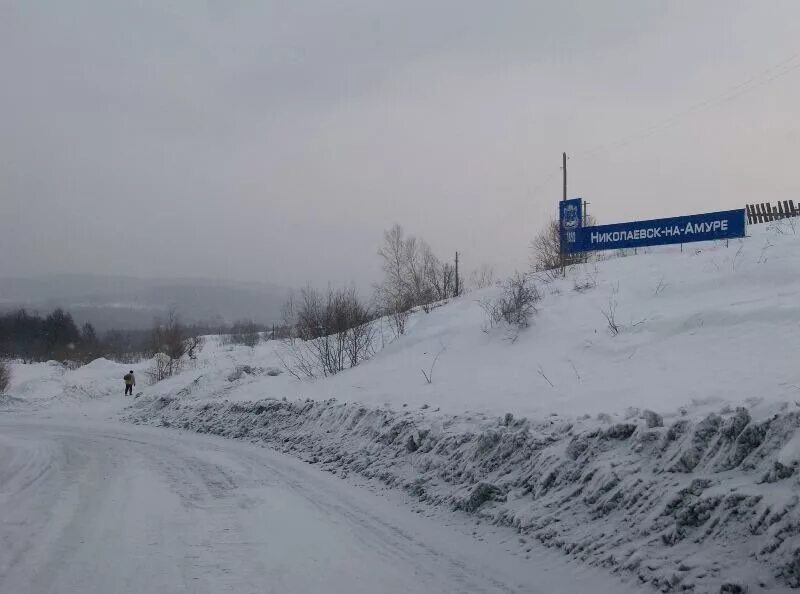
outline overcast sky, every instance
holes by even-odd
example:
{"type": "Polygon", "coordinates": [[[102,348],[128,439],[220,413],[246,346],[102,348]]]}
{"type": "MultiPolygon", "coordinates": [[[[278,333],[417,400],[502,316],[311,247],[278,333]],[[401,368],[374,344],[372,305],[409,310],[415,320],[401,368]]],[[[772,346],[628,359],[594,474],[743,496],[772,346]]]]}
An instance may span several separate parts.
{"type": "Polygon", "coordinates": [[[800,198],[800,1],[627,1],[345,0],[218,1],[0,0],[0,275],[82,272],[273,281],[287,286],[334,281],[366,285],[380,274],[376,252],[384,229],[396,222],[428,240],[443,258],[459,249],[466,269],[488,262],[503,272],[527,265],[527,242],[555,210],[561,195],[560,152],[568,151],[570,195],[586,197],[600,223],[741,207],[748,202],[800,198]]]}

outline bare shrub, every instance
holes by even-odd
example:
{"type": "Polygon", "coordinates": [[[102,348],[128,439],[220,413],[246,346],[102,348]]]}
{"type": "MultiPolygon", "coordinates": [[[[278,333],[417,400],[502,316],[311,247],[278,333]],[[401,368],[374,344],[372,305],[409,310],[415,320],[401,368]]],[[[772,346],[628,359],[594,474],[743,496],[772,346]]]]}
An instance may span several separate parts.
{"type": "Polygon", "coordinates": [[[146,370],[145,375],[147,376],[149,384],[154,384],[172,376],[179,371],[179,365],[167,355],[159,352],[154,357],[153,362],[150,367],[146,370]]]}
{"type": "Polygon", "coordinates": [[[169,308],[166,322],[162,323],[156,320],[151,336],[151,347],[155,355],[154,362],[147,374],[150,378],[151,384],[181,372],[183,365],[183,358],[189,347],[187,343],[187,332],[179,317],[175,308],[169,308]]]}
{"type": "Polygon", "coordinates": [[[347,329],[342,337],[349,367],[353,367],[374,355],[374,343],[376,335],[376,329],[373,323],[374,313],[369,307],[360,301],[354,288],[346,291],[340,306],[343,310],[343,324],[347,329]]]}
{"type": "Polygon", "coordinates": [[[350,367],[354,367],[374,354],[375,327],[373,323],[374,316],[370,308],[359,299],[355,289],[329,290],[324,293],[308,287],[301,292],[300,298],[295,305],[295,322],[292,337],[286,340],[279,356],[287,370],[298,379],[334,375],[350,367]]]}
{"type": "Polygon", "coordinates": [[[446,349],[443,343],[440,342],[440,349],[434,357],[429,369],[426,373],[425,369],[421,369],[421,373],[422,373],[425,379],[427,384],[432,384],[433,377],[433,373],[436,365],[441,355],[446,349]]]}
{"type": "Polygon", "coordinates": [[[606,320],[608,329],[612,336],[616,336],[621,332],[621,327],[618,323],[616,317],[618,305],[617,295],[618,293],[618,287],[615,287],[612,292],[609,298],[609,302],[607,307],[601,309],[601,313],[606,320]]]}
{"type": "Polygon", "coordinates": [[[9,365],[5,361],[0,361],[0,394],[4,393],[7,389],[10,383],[11,377],[11,370],[9,365]]]}
{"type": "Polygon", "coordinates": [[[588,274],[580,278],[575,278],[573,289],[575,292],[582,293],[589,291],[597,286],[596,278],[592,274],[588,274]]]}
{"type": "Polygon", "coordinates": [[[503,282],[501,294],[496,299],[486,299],[479,302],[486,315],[485,331],[498,325],[502,322],[515,329],[520,330],[528,327],[532,317],[536,311],[536,305],[541,299],[541,295],[538,289],[528,276],[522,273],[515,272],[513,276],[503,282]]]}
{"type": "Polygon", "coordinates": [[[319,373],[315,350],[305,345],[303,341],[295,338],[286,338],[283,343],[282,348],[276,350],[276,355],[283,366],[292,376],[299,380],[318,377],[319,373]]]}
{"type": "Polygon", "coordinates": [[[531,318],[536,311],[535,307],[542,297],[537,288],[524,273],[515,272],[513,276],[503,283],[503,290],[499,302],[500,312],[504,321],[511,326],[515,326],[520,329],[528,327],[531,318]]]}
{"type": "Polygon", "coordinates": [[[482,329],[485,333],[497,326],[502,320],[502,316],[500,312],[497,299],[485,298],[478,301],[478,304],[484,312],[484,321],[482,329]]]}

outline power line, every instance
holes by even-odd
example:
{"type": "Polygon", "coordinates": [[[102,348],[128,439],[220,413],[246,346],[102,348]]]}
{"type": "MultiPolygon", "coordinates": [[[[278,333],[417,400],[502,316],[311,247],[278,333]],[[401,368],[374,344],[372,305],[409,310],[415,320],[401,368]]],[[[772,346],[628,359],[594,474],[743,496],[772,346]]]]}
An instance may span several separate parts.
{"type": "Polygon", "coordinates": [[[731,101],[746,93],[765,85],[800,68],[800,61],[795,62],[800,56],[800,52],[796,52],[788,58],[763,70],[744,81],[709,99],[697,103],[658,122],[639,131],[612,142],[593,148],[584,149],[573,154],[573,157],[582,158],[593,157],[613,149],[625,147],[636,141],[649,137],[657,132],[670,127],[680,122],[685,117],[695,113],[705,111],[731,101]]]}

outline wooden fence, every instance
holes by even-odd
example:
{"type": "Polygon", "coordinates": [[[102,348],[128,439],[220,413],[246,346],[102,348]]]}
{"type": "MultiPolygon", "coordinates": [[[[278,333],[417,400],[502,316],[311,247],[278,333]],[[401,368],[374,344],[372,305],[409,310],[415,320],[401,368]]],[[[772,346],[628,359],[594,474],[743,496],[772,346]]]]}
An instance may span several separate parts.
{"type": "Polygon", "coordinates": [[[747,219],[748,224],[754,224],[763,223],[786,218],[800,216],[800,208],[796,208],[792,200],[777,202],[777,206],[774,206],[769,203],[753,204],[746,205],[747,219]]]}

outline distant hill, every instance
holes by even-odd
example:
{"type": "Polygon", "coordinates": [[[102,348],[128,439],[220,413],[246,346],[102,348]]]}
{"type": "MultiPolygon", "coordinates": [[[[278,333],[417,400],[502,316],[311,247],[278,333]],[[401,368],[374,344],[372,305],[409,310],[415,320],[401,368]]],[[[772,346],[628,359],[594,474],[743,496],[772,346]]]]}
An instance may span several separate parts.
{"type": "Polygon", "coordinates": [[[289,293],[287,289],[266,283],[221,281],[202,279],[144,279],[122,276],[83,275],[64,274],[13,278],[0,278],[0,310],[5,311],[21,307],[45,313],[59,306],[71,312],[79,324],[89,321],[101,332],[112,328],[137,329],[151,326],[155,317],[163,315],[170,306],[175,306],[186,323],[201,322],[222,323],[244,318],[267,324],[279,321],[281,306],[289,293]]]}

